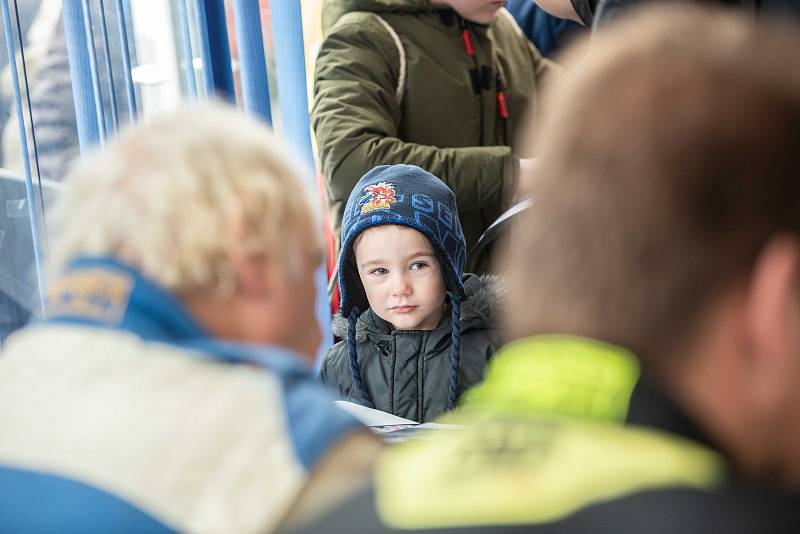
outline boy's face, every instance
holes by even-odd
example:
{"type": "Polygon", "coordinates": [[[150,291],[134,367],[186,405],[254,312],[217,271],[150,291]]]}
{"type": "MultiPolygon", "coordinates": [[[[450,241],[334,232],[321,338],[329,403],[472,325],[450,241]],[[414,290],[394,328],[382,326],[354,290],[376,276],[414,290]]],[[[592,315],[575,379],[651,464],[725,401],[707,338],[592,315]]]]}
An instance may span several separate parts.
{"type": "Polygon", "coordinates": [[[419,231],[398,225],[382,225],[367,229],[359,235],[354,244],[354,251],[359,274],[370,306],[377,315],[397,329],[406,330],[431,330],[436,328],[443,312],[446,289],[440,264],[431,243],[419,231]]]}

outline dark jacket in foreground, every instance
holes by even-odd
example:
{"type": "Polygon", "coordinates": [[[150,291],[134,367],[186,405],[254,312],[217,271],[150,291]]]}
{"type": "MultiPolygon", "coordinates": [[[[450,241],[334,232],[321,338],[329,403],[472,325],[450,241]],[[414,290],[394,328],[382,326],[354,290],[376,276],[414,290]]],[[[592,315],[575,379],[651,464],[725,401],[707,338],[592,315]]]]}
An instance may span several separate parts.
{"type": "Polygon", "coordinates": [[[611,534],[800,533],[800,496],[756,486],[739,477],[726,457],[652,382],[640,377],[637,360],[627,351],[594,341],[546,335],[502,348],[490,365],[485,382],[471,390],[461,408],[443,422],[465,424],[464,428],[433,433],[424,439],[411,440],[387,451],[378,465],[373,488],[303,532],[350,533],[419,532],[445,534],[528,532],[534,534],[611,534]]]}
{"type": "MultiPolygon", "coordinates": [[[[377,409],[419,422],[429,421],[446,412],[450,369],[451,323],[450,313],[445,312],[436,330],[392,330],[390,325],[368,309],[358,319],[356,327],[357,356],[363,381],[377,409]]],[[[459,395],[482,380],[486,364],[500,344],[500,334],[495,325],[495,318],[501,294],[497,277],[487,275],[479,276],[467,274],[463,280],[467,298],[462,304],[461,317],[461,351],[459,381],[459,395]]],[[[321,381],[337,387],[344,400],[360,403],[360,397],[352,381],[349,366],[347,340],[335,344],[327,353],[320,372],[321,381]]],[[[338,316],[334,321],[334,334],[346,339],[347,320],[338,316]]]]}

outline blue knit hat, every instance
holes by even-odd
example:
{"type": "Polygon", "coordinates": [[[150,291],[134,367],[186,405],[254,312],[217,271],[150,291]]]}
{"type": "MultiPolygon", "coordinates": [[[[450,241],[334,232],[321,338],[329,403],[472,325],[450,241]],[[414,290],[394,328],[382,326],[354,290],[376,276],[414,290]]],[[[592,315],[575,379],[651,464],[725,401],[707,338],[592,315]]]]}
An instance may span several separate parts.
{"type": "Polygon", "coordinates": [[[338,264],[339,282],[341,297],[340,313],[348,319],[348,338],[351,374],[365,404],[372,407],[372,400],[361,379],[356,357],[355,324],[358,317],[369,305],[358,271],[352,246],[358,235],[370,227],[387,224],[401,225],[417,230],[429,240],[437,254],[443,272],[452,310],[452,332],[451,371],[447,409],[453,409],[456,400],[458,383],[458,366],[460,354],[460,305],[465,296],[462,279],[466,256],[466,245],[458,214],[455,196],[451,189],[435,176],[417,166],[409,165],[383,165],[370,170],[359,181],[351,193],[343,215],[341,247],[338,264]]]}

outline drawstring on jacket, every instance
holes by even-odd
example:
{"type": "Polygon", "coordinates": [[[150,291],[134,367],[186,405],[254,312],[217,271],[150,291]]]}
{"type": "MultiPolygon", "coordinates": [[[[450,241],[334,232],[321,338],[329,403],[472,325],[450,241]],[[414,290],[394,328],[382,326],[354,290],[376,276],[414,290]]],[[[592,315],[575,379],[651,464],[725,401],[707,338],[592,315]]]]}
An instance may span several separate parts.
{"type": "Polygon", "coordinates": [[[448,410],[454,410],[458,396],[459,371],[460,355],[460,333],[461,327],[460,323],[461,311],[461,303],[460,298],[453,292],[449,293],[451,301],[452,314],[451,325],[451,344],[450,375],[448,391],[448,410]]]}
{"type": "Polygon", "coordinates": [[[373,409],[374,404],[372,399],[363,382],[361,375],[357,358],[356,341],[356,324],[360,313],[358,307],[353,307],[348,317],[348,327],[347,336],[349,365],[352,380],[357,389],[362,400],[362,404],[373,409]]]}

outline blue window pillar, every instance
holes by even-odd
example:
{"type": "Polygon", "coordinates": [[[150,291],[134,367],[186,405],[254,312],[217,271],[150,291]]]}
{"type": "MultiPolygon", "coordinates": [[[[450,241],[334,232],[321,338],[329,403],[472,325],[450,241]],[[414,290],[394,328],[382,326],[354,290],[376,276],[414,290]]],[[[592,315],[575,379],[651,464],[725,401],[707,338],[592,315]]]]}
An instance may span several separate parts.
{"type": "MultiPolygon", "coordinates": [[[[309,106],[307,96],[307,87],[301,5],[300,0],[274,0],[270,2],[272,27],[281,29],[273,32],[273,43],[275,56],[279,103],[282,130],[285,138],[305,160],[309,169],[314,169],[314,160],[310,134],[309,106]]],[[[315,368],[318,370],[325,352],[332,344],[330,305],[327,294],[327,273],[324,265],[316,272],[317,294],[317,311],[319,323],[323,333],[323,341],[315,368]]],[[[307,186],[314,194],[314,198],[320,198],[314,174],[309,174],[307,186]]]]}

